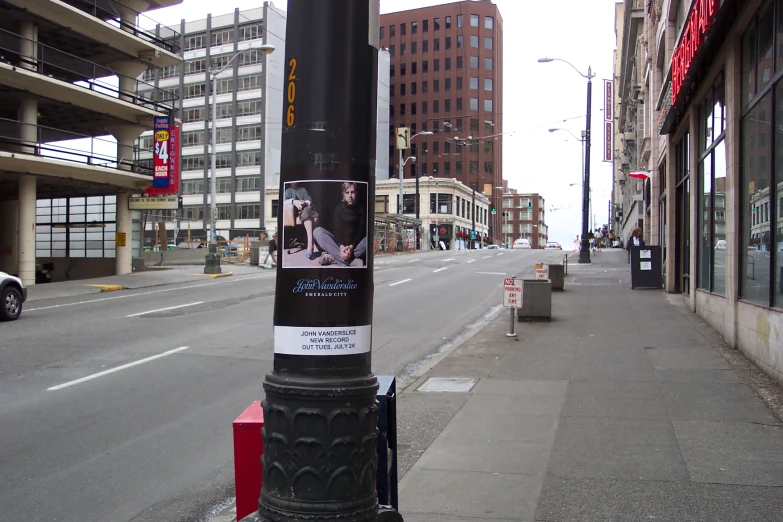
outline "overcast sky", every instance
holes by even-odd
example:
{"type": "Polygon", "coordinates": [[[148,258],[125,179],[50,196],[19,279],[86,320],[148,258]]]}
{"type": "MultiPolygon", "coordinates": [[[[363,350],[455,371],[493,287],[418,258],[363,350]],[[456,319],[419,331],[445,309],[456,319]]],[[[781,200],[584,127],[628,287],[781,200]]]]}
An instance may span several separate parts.
{"type": "MultiPolygon", "coordinates": [[[[581,232],[581,144],[566,132],[548,133],[550,127],[563,127],[578,136],[585,127],[586,97],[586,80],[565,63],[559,62],[541,64],[536,61],[543,56],[560,58],[570,62],[585,75],[589,65],[596,75],[593,82],[591,169],[592,209],[598,227],[608,221],[608,200],[611,195],[611,164],[602,162],[603,133],[602,80],[611,78],[614,45],[614,0],[563,0],[557,1],[495,0],[504,22],[504,141],[503,174],[510,187],[526,192],[539,192],[546,200],[546,219],[551,239],[563,243],[564,248],[572,248],[574,237],[581,232]]],[[[182,19],[191,20],[203,18],[210,12],[214,15],[231,13],[237,7],[243,10],[261,6],[263,0],[229,0],[219,3],[212,0],[184,0],[180,5],[148,12],[148,16],[165,25],[174,25],[182,19]]],[[[447,3],[443,0],[381,0],[381,12],[385,13],[447,3]]],[[[286,9],[287,1],[273,1],[275,6],[286,9]]]]}

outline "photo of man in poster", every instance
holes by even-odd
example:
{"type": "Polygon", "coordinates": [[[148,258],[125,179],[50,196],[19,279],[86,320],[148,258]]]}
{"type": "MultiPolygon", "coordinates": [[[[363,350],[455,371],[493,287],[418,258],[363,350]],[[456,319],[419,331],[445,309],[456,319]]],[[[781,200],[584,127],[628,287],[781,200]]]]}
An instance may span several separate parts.
{"type": "Polygon", "coordinates": [[[325,267],[334,264],[341,266],[364,267],[366,263],[367,239],[367,223],[366,208],[358,204],[357,183],[353,182],[344,182],[341,187],[342,198],[332,214],[332,225],[331,230],[321,227],[316,228],[314,233],[317,243],[326,251],[320,258],[320,264],[325,267]]]}

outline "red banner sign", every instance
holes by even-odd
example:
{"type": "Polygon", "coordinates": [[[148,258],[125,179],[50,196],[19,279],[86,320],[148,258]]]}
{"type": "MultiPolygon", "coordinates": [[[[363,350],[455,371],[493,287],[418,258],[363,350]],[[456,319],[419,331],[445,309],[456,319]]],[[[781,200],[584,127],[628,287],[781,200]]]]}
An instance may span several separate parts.
{"type": "Polygon", "coordinates": [[[614,100],[613,99],[613,81],[609,80],[604,80],[605,109],[604,109],[605,121],[613,121],[614,100]]]}
{"type": "Polygon", "coordinates": [[[605,162],[613,162],[613,121],[605,121],[605,131],[604,129],[605,139],[604,157],[603,160],[605,162]]]}
{"type": "Polygon", "coordinates": [[[719,0],[695,0],[679,45],[675,50],[672,57],[672,104],[676,103],[677,97],[688,73],[693,60],[704,41],[711,27],[719,8],[719,0]]]}
{"type": "MultiPolygon", "coordinates": [[[[166,195],[177,194],[179,190],[180,176],[180,157],[179,159],[180,144],[179,140],[180,136],[180,128],[176,126],[171,126],[168,130],[168,135],[167,152],[168,156],[167,161],[167,185],[158,187],[154,185],[145,190],[146,195],[166,195]]],[[[157,159],[158,153],[155,153],[154,163],[157,159]]]]}

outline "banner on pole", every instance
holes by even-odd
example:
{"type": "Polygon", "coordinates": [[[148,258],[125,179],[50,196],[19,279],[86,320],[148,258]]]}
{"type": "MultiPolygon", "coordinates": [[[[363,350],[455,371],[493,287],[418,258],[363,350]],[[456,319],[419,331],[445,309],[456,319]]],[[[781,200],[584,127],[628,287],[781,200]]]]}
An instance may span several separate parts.
{"type": "Polygon", "coordinates": [[[604,137],[605,141],[604,148],[604,153],[603,162],[613,162],[613,139],[614,135],[613,126],[614,125],[612,121],[604,121],[604,137]]]}
{"type": "Polygon", "coordinates": [[[168,188],[169,184],[170,134],[170,116],[154,116],[154,125],[153,176],[153,187],[158,188],[168,188]]]}
{"type": "Polygon", "coordinates": [[[604,80],[604,97],[605,101],[604,114],[604,121],[613,121],[614,117],[614,94],[613,81],[609,80],[604,80]]]}
{"type": "MultiPolygon", "coordinates": [[[[146,195],[170,195],[177,194],[179,190],[180,178],[180,128],[174,124],[169,130],[169,140],[167,148],[168,154],[168,182],[165,187],[154,185],[145,190],[146,195]]],[[[157,140],[155,142],[157,146],[157,140]]]]}

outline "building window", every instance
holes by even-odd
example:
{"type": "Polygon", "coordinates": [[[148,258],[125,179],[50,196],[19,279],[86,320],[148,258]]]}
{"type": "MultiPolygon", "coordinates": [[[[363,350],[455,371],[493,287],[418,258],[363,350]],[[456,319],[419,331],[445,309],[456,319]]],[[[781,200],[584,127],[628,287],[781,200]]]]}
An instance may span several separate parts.
{"type": "Polygon", "coordinates": [[[389,29],[390,35],[390,37],[395,37],[396,35],[396,26],[394,25],[390,25],[389,29]]]}
{"type": "Polygon", "coordinates": [[[438,38],[436,38],[433,40],[434,44],[434,51],[439,51],[440,49],[440,39],[438,38]]]}
{"type": "Polygon", "coordinates": [[[444,101],[444,111],[448,113],[449,112],[451,112],[451,99],[447,99],[445,100],[444,101]]]}
{"type": "Polygon", "coordinates": [[[456,129],[459,133],[463,132],[463,118],[457,118],[456,123],[456,129]]]}
{"type": "MultiPolygon", "coordinates": [[[[463,97],[462,99],[461,97],[456,99],[456,111],[460,113],[463,109],[463,97]]],[[[461,123],[462,119],[458,119],[458,123],[461,123]]],[[[458,131],[460,131],[459,127],[462,125],[458,125],[458,131]]]]}
{"type": "Polygon", "coordinates": [[[451,162],[447,161],[445,161],[443,166],[444,168],[444,176],[450,176],[451,172],[451,162]]]}
{"type": "Polygon", "coordinates": [[[457,48],[463,48],[464,44],[464,39],[462,35],[458,35],[457,38],[457,48]]]}
{"type": "Polygon", "coordinates": [[[424,40],[422,43],[422,51],[423,53],[427,53],[428,51],[428,40],[424,40]]]}
{"type": "Polygon", "coordinates": [[[484,102],[484,111],[488,113],[491,113],[493,109],[493,100],[489,99],[485,99],[484,102]]]}
{"type": "Polygon", "coordinates": [[[470,38],[470,47],[473,48],[477,49],[479,46],[479,39],[478,35],[471,35],[470,38]]]}
{"type": "Polygon", "coordinates": [[[469,101],[469,110],[472,111],[478,111],[478,98],[470,98],[469,101]]]}
{"type": "Polygon", "coordinates": [[[477,56],[470,56],[470,68],[473,69],[478,69],[479,65],[479,57],[477,56]]]}
{"type": "Polygon", "coordinates": [[[445,60],[445,70],[451,70],[451,63],[452,65],[451,57],[446,57],[445,60]]]}
{"type": "Polygon", "coordinates": [[[439,141],[435,141],[434,143],[433,141],[433,153],[437,155],[438,153],[439,155],[439,141]]]}
{"type": "MultiPolygon", "coordinates": [[[[427,82],[426,80],[421,82],[422,84],[422,91],[423,93],[427,93],[428,91],[428,80],[427,82]]],[[[426,66],[424,69],[424,72],[426,72],[426,66]]],[[[424,63],[426,63],[425,61],[424,63]]]]}
{"type": "Polygon", "coordinates": [[[491,78],[485,78],[484,83],[484,90],[487,91],[493,91],[493,79],[491,78]]]}
{"type": "Polygon", "coordinates": [[[422,28],[422,32],[426,33],[429,29],[429,24],[428,26],[429,21],[430,20],[426,19],[422,21],[423,26],[422,28]]]}
{"type": "Polygon", "coordinates": [[[487,50],[492,50],[493,48],[493,38],[491,37],[485,37],[484,40],[484,48],[487,50]]]}
{"type": "Polygon", "coordinates": [[[427,73],[428,71],[428,61],[426,60],[425,59],[422,63],[422,71],[423,73],[427,73]]]}
{"type": "Polygon", "coordinates": [[[412,82],[410,88],[411,95],[413,95],[417,94],[417,84],[416,82],[412,82]]]}
{"type": "Polygon", "coordinates": [[[417,72],[417,62],[412,62],[411,67],[411,74],[416,74],[417,72]]]}
{"type": "Polygon", "coordinates": [[[406,23],[401,23],[400,26],[400,30],[401,36],[403,36],[407,34],[406,28],[407,30],[406,23]]]}
{"type": "Polygon", "coordinates": [[[726,280],[725,266],[727,249],[725,233],[725,223],[716,223],[714,212],[715,207],[725,208],[726,180],[726,155],[722,121],[724,111],[722,78],[721,77],[702,102],[699,111],[699,129],[700,157],[698,167],[699,171],[699,200],[698,227],[700,239],[698,249],[699,266],[698,287],[725,296],[726,280]]]}
{"type": "Polygon", "coordinates": [[[211,46],[218,46],[233,43],[233,30],[225,30],[211,33],[211,46]]]}
{"type": "MultiPolygon", "coordinates": [[[[456,170],[456,174],[459,175],[463,173],[463,166],[462,161],[456,161],[455,170],[456,170]]],[[[464,209],[463,211],[463,216],[464,214],[464,209]]]]}
{"type": "Polygon", "coordinates": [[[386,27],[382,26],[380,28],[380,39],[384,39],[385,37],[385,28],[386,27]]]}
{"type": "Polygon", "coordinates": [[[400,75],[406,75],[406,65],[407,64],[404,63],[400,64],[400,75]]]}
{"type": "Polygon", "coordinates": [[[406,45],[405,43],[401,43],[400,46],[400,54],[401,56],[405,56],[406,54],[406,45]]]}
{"type": "Polygon", "coordinates": [[[434,71],[437,72],[440,70],[440,63],[439,59],[434,59],[433,68],[434,71]]]}
{"type": "Polygon", "coordinates": [[[396,65],[392,64],[390,66],[390,77],[394,77],[395,75],[395,66],[396,65]]]}
{"type": "Polygon", "coordinates": [[[493,143],[495,143],[491,140],[488,140],[484,142],[484,153],[488,154],[492,154],[493,152],[493,143]]]}
{"type": "Polygon", "coordinates": [[[493,17],[485,16],[485,29],[493,29],[494,24],[494,20],[493,17]]]}
{"type": "Polygon", "coordinates": [[[457,14],[457,26],[458,28],[462,28],[463,26],[463,15],[459,14],[458,16],[457,14]]]}
{"type": "Polygon", "coordinates": [[[185,51],[190,51],[195,50],[202,49],[206,47],[206,35],[200,35],[198,36],[192,36],[187,38],[185,44],[185,51]]]}
{"type": "Polygon", "coordinates": [[[479,27],[479,15],[475,14],[471,14],[470,17],[470,26],[473,27],[479,27]]]}
{"type": "Polygon", "coordinates": [[[414,21],[412,21],[411,24],[411,34],[417,34],[418,30],[418,22],[414,21]]]}
{"type": "Polygon", "coordinates": [[[486,162],[485,160],[484,165],[484,173],[488,175],[492,175],[493,170],[493,166],[492,162],[486,162]]]}
{"type": "Polygon", "coordinates": [[[236,192],[255,192],[260,191],[260,177],[256,176],[251,177],[240,177],[236,178],[236,192]]]}
{"type": "Polygon", "coordinates": [[[489,71],[493,70],[493,59],[491,58],[484,58],[484,66],[485,70],[489,71]]]}
{"type": "Polygon", "coordinates": [[[433,103],[433,113],[437,114],[438,112],[439,114],[439,100],[434,100],[433,103]]]}
{"type": "Polygon", "coordinates": [[[464,56],[460,55],[458,56],[457,57],[457,69],[462,69],[463,67],[463,57],[464,56]]]}
{"type": "Polygon", "coordinates": [[[405,104],[400,104],[399,107],[399,114],[400,116],[404,116],[406,113],[406,108],[405,104]]]}
{"type": "Polygon", "coordinates": [[[416,115],[417,113],[417,104],[415,103],[411,103],[411,115],[416,115]]]}
{"type": "Polygon", "coordinates": [[[463,86],[463,79],[460,75],[460,77],[457,77],[457,83],[456,81],[457,86],[457,90],[462,90],[463,86]]]}
{"type": "Polygon", "coordinates": [[[433,92],[437,93],[438,91],[439,93],[439,80],[435,79],[437,80],[433,80],[433,92]]]}
{"type": "Polygon", "coordinates": [[[447,214],[452,214],[452,194],[437,194],[434,192],[430,194],[430,213],[447,214]],[[436,200],[437,202],[437,209],[436,206],[436,200]]]}
{"type": "Polygon", "coordinates": [[[444,154],[451,154],[451,141],[447,139],[448,140],[444,141],[444,154]]]}
{"type": "Polygon", "coordinates": [[[448,50],[451,48],[451,37],[446,37],[445,42],[445,49],[448,50]]]}
{"type": "Polygon", "coordinates": [[[204,97],[206,92],[205,90],[205,86],[202,82],[202,84],[198,84],[186,85],[184,91],[184,98],[186,99],[204,97]]]}
{"type": "MultiPolygon", "coordinates": [[[[390,45],[389,47],[389,51],[390,57],[394,57],[395,55],[395,45],[390,45]]],[[[393,68],[393,65],[392,66],[393,68]]]]}
{"type": "Polygon", "coordinates": [[[445,81],[445,91],[448,92],[451,90],[451,78],[446,78],[445,81]]]}
{"type": "Polygon", "coordinates": [[[445,29],[450,29],[452,25],[452,17],[450,16],[446,16],[445,19],[445,29]]]}

